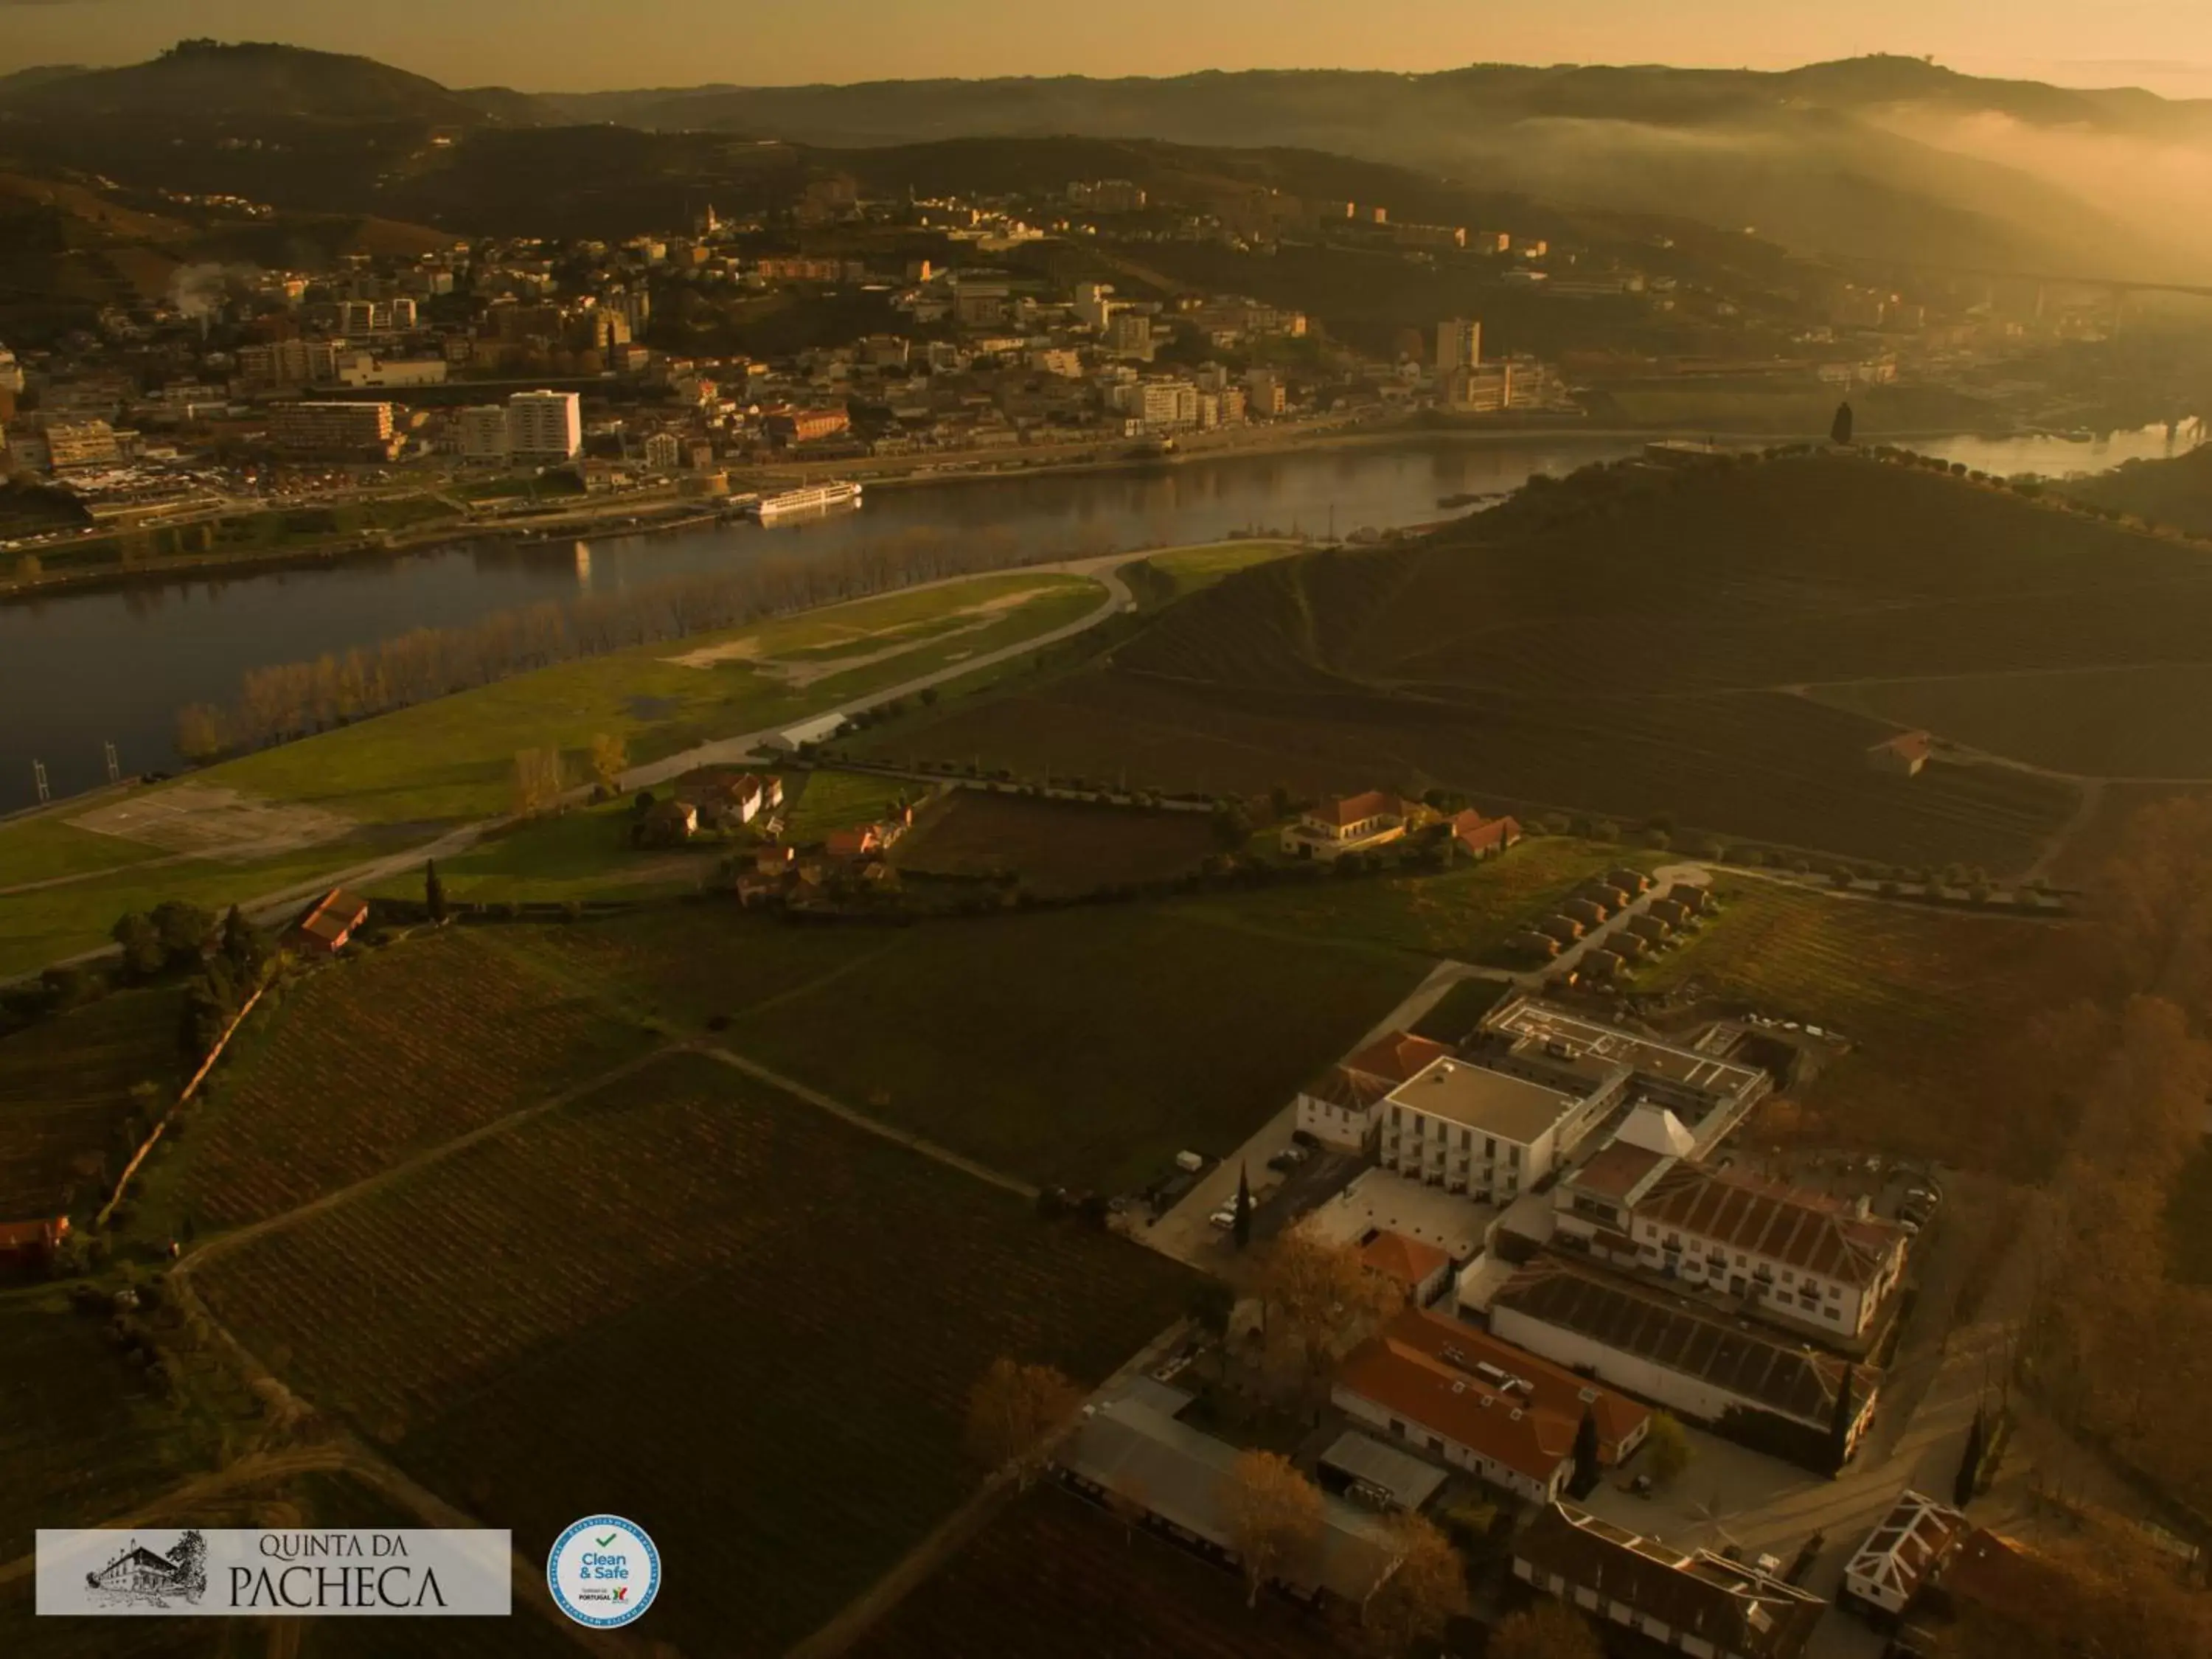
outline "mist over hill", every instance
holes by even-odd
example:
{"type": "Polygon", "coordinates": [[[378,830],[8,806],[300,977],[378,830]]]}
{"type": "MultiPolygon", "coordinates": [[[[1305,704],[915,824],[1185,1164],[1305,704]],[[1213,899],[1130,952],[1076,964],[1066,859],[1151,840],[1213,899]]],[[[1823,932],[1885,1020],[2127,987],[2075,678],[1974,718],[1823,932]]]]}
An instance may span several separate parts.
{"type": "Polygon", "coordinates": [[[30,70],[0,82],[0,156],[140,173],[159,165],[209,181],[197,187],[248,190],[290,167],[342,193],[393,188],[419,170],[411,149],[434,127],[462,139],[485,130],[629,129],[663,137],[708,136],[837,148],[884,147],[974,137],[1142,138],[1195,146],[1297,149],[1400,166],[1470,188],[1622,212],[1651,208],[1825,254],[2042,274],[2197,280],[2212,259],[2212,223],[2178,209],[2212,190],[2212,103],[2167,100],[2136,89],[2086,91],[1961,76],[1911,58],[1873,57],[1777,73],[1637,67],[1481,65],[1420,76],[1330,70],[1219,72],[1157,79],[1030,78],[753,88],[729,85],[574,94],[452,88],[370,60],[274,46],[189,42],[149,63],[117,70],[30,70]]]}

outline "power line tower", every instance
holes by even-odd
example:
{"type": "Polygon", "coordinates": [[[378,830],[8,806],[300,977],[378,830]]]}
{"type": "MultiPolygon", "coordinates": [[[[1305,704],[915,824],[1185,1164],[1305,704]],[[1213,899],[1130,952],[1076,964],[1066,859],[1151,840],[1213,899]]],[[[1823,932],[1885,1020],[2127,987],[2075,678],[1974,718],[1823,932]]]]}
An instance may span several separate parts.
{"type": "Polygon", "coordinates": [[[34,759],[33,763],[35,792],[40,803],[44,804],[51,800],[51,792],[46,771],[42,761],[34,759]]]}
{"type": "Polygon", "coordinates": [[[111,738],[103,742],[104,756],[107,778],[111,784],[119,781],[119,764],[116,746],[111,738]]]}

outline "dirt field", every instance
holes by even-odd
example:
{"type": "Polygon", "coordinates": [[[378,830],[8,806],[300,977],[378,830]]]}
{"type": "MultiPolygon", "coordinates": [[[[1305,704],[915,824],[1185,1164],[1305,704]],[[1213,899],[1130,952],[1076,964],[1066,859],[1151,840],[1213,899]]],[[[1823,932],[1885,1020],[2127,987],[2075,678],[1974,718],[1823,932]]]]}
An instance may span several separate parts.
{"type": "Polygon", "coordinates": [[[1144,1531],[1133,1531],[1104,1512],[1060,1488],[1042,1487],[1024,1497],[994,1521],[967,1548],[900,1604],[853,1649],[853,1659],[947,1659],[951,1656],[991,1656],[993,1659],[1333,1659],[1348,1650],[1321,1618],[1268,1598],[1256,1609],[1246,1608],[1241,1578],[1144,1531]]]}
{"type": "Polygon", "coordinates": [[[210,1263],[204,1279],[212,1309],[302,1392],[381,1443],[408,1472],[476,1513],[515,1528],[517,1549],[534,1556],[574,1516],[603,1509],[645,1517],[669,1559],[713,1565],[670,1575],[651,1627],[687,1653],[779,1654],[879,1575],[981,1478],[959,1446],[966,1392],[995,1357],[1046,1362],[1095,1382],[1179,1314],[1191,1279],[1175,1263],[1099,1232],[1040,1222],[1023,1202],[695,1055],[675,1055],[637,1077],[210,1263]]]}
{"type": "Polygon", "coordinates": [[[84,1225],[129,1156],[128,1121],[137,1110],[160,1111],[185,1080],[177,1036],[183,994],[175,988],[121,992],[54,1019],[0,1039],[0,1221],[70,1213],[84,1225]],[[141,1084],[152,1086],[143,1105],[131,1093],[141,1084]]]}
{"type": "Polygon", "coordinates": [[[341,839],[355,827],[349,819],[317,807],[271,802],[228,788],[181,783],[152,792],[134,793],[70,821],[82,829],[173,852],[233,861],[259,858],[341,839]]]}
{"type": "Polygon", "coordinates": [[[1077,894],[1107,885],[1144,883],[1178,876],[1195,867],[1215,846],[1212,825],[1206,814],[1163,811],[1139,811],[957,789],[894,849],[893,863],[903,872],[948,877],[1011,877],[1021,889],[1048,896],[1077,894]]]}

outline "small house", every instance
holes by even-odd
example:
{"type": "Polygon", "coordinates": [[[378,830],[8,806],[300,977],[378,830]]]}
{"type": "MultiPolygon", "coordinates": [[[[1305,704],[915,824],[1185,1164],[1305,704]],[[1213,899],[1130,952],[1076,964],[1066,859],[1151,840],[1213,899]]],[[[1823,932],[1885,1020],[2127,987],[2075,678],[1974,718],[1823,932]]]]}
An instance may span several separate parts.
{"type": "Polygon", "coordinates": [[[1706,888],[1688,883],[1678,883],[1671,885],[1666,896],[1668,902],[1679,905],[1692,915],[1701,915],[1708,913],[1711,907],[1711,893],[1706,888]]]}
{"type": "Polygon", "coordinates": [[[367,921],[370,907],[366,900],[342,888],[334,888],[299,918],[286,937],[286,943],[312,951],[333,955],[343,948],[354,933],[367,921]]]}
{"type": "Polygon", "coordinates": [[[1654,900],[1649,908],[1649,916],[1677,929],[1686,926],[1692,918],[1692,914],[1686,907],[1669,899],[1654,900]]]}
{"type": "Polygon", "coordinates": [[[657,802],[642,814],[635,825],[638,842],[647,846],[674,846],[688,840],[698,830],[699,810],[693,803],[675,798],[657,802]]]}
{"type": "Polygon", "coordinates": [[[1965,1514],[1915,1491],[1903,1492],[1883,1522],[1872,1531],[1846,1565],[1843,1586],[1850,1599],[1891,1614],[1901,1613],[1972,1529],[1965,1514]]]}
{"type": "Polygon", "coordinates": [[[0,1224],[0,1267],[41,1267],[50,1261],[70,1232],[70,1221],[65,1214],[52,1218],[0,1224]]]}
{"type": "Polygon", "coordinates": [[[1653,884],[1650,878],[1641,872],[1628,866],[1613,866],[1606,872],[1603,879],[1608,884],[1630,895],[1640,895],[1649,890],[1653,884]]]}
{"type": "Polygon", "coordinates": [[[1909,777],[1919,775],[1933,752],[1932,735],[1923,729],[1901,732],[1869,746],[1866,752],[1867,763],[1874,769],[1909,777]]]}
{"type": "Polygon", "coordinates": [[[1607,921],[1607,912],[1604,908],[1589,899],[1577,897],[1565,901],[1561,907],[1562,913],[1587,927],[1595,927],[1607,921]]]}
{"type": "Polygon", "coordinates": [[[1355,796],[1330,798],[1308,809],[1281,833],[1282,852],[1295,857],[1334,860],[1348,854],[1382,846],[1401,838],[1419,806],[1384,791],[1370,791],[1355,796]]]}
{"type": "Polygon", "coordinates": [[[1423,1308],[1433,1303],[1450,1280],[1452,1264],[1450,1255],[1436,1246],[1389,1230],[1372,1230],[1362,1241],[1360,1255],[1361,1266],[1369,1273],[1391,1285],[1412,1307],[1423,1308]]]}
{"type": "Polygon", "coordinates": [[[1584,929],[1582,923],[1565,915],[1555,915],[1546,918],[1535,925],[1535,931],[1547,935],[1563,944],[1571,944],[1582,938],[1584,929]]]}
{"type": "Polygon", "coordinates": [[[1486,820],[1480,812],[1471,809],[1459,813],[1449,821],[1452,837],[1462,850],[1477,860],[1495,857],[1522,839],[1522,827],[1511,816],[1486,820]]]}
{"type": "Polygon", "coordinates": [[[1558,957],[1561,949],[1560,940],[1547,934],[1531,929],[1516,934],[1508,941],[1510,948],[1519,954],[1545,958],[1558,957]]]}

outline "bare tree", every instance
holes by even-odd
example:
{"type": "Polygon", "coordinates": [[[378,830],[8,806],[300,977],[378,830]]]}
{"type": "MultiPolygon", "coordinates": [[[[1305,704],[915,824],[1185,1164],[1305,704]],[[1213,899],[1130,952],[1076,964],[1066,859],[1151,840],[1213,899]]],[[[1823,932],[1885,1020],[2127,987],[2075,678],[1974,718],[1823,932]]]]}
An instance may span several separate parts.
{"type": "Polygon", "coordinates": [[[526,816],[542,811],[556,803],[563,789],[563,763],[558,749],[544,748],[519,750],[515,757],[515,799],[518,811],[526,816]]]}
{"type": "Polygon", "coordinates": [[[594,781],[611,793],[619,793],[622,775],[629,766],[626,741],[620,735],[599,733],[592,737],[590,750],[590,764],[594,781]]]}
{"type": "Polygon", "coordinates": [[[1407,1512],[1394,1518],[1390,1528],[1396,1564],[1390,1575],[1370,1599],[1361,1616],[1367,1649],[1382,1659],[1395,1659],[1441,1636],[1452,1620],[1469,1616],[1471,1606],[1464,1561],[1437,1526],[1418,1515],[1407,1512]]]}
{"type": "Polygon", "coordinates": [[[1251,1449],[1241,1454],[1231,1467],[1223,1494],[1228,1528],[1248,1585],[1248,1606],[1255,1606],[1263,1584],[1309,1561],[1322,1531],[1323,1510],[1320,1493],[1287,1459],[1275,1453],[1251,1449]]]}
{"type": "Polygon", "coordinates": [[[1025,1364],[1003,1356],[994,1361],[969,1392],[966,1440],[972,1453],[994,1469],[1011,1468],[1024,1489],[1044,1468],[1054,1438],[1074,1419],[1083,1402],[1083,1391],[1066,1376],[1049,1365],[1025,1364]]]}

